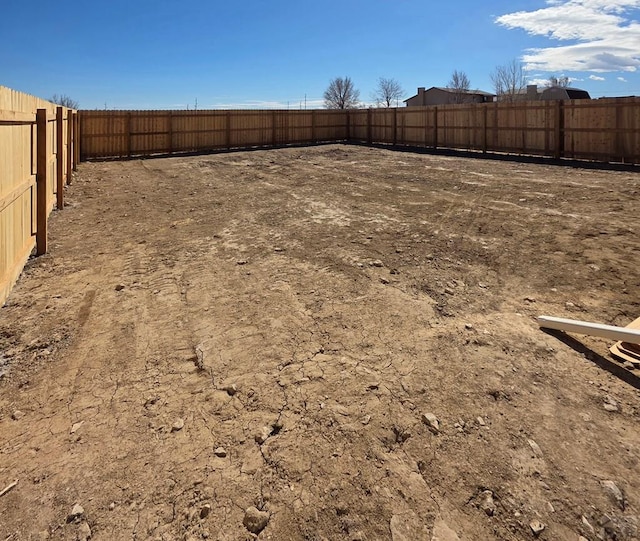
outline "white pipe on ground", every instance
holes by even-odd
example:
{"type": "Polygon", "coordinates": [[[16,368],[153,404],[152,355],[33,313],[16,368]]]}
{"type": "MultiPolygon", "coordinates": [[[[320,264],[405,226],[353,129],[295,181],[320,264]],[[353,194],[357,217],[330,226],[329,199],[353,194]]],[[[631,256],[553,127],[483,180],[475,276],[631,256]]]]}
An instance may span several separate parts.
{"type": "Polygon", "coordinates": [[[537,321],[540,327],[593,336],[601,337],[613,340],[636,344],[640,344],[640,330],[588,322],[548,316],[538,316],[537,321]]]}

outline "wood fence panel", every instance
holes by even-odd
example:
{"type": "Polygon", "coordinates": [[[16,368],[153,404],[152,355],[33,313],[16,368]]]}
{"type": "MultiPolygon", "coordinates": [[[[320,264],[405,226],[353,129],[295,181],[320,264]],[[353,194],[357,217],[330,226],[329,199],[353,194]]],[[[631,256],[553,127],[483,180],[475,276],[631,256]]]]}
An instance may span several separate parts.
{"type": "Polygon", "coordinates": [[[39,108],[45,110],[48,120],[42,132],[46,140],[47,152],[40,161],[46,178],[46,184],[40,193],[41,199],[46,200],[45,219],[57,201],[56,195],[63,196],[58,179],[60,171],[64,176],[68,165],[68,131],[65,127],[65,120],[72,111],[63,107],[63,126],[61,131],[56,113],[57,106],[45,100],[0,86],[0,305],[4,304],[8,295],[34,248],[37,231],[37,199],[36,176],[38,166],[37,151],[36,113],[39,108]]]}
{"type": "Polygon", "coordinates": [[[289,124],[289,135],[292,141],[296,142],[298,144],[312,142],[313,140],[313,114],[311,110],[305,111],[306,110],[293,111],[289,116],[290,121],[289,124]]]}
{"type": "Polygon", "coordinates": [[[176,152],[204,151],[225,148],[248,148],[265,146],[308,143],[314,141],[333,141],[346,139],[346,121],[348,114],[344,111],[280,110],[259,111],[251,110],[231,111],[82,111],[83,158],[97,158],[160,154],[176,152]]]}
{"type": "Polygon", "coordinates": [[[640,163],[640,100],[636,98],[623,99],[509,102],[381,109],[328,110],[155,111],[82,111],[82,154],[88,158],[94,158],[192,151],[204,151],[222,148],[242,148],[348,140],[369,143],[395,144],[545,156],[640,163]]]}
{"type": "Polygon", "coordinates": [[[372,142],[385,143],[393,143],[394,139],[394,113],[395,109],[385,108],[377,108],[371,110],[372,114],[371,118],[372,124],[371,134],[372,142]]]}
{"type": "Polygon", "coordinates": [[[398,143],[414,146],[431,146],[428,144],[434,140],[433,135],[429,133],[429,128],[433,126],[430,122],[430,115],[434,108],[418,107],[412,107],[400,110],[401,117],[399,130],[398,143]]]}
{"type": "Polygon", "coordinates": [[[565,132],[565,155],[572,158],[633,163],[640,163],[640,152],[638,148],[638,133],[640,129],[639,116],[640,100],[636,98],[600,99],[591,106],[583,100],[572,100],[564,104],[565,114],[564,128],[565,132]]]}
{"type": "Polygon", "coordinates": [[[263,128],[271,128],[271,139],[265,138],[265,144],[269,144],[267,140],[271,141],[272,139],[274,145],[280,145],[285,144],[288,139],[288,131],[289,127],[288,124],[287,111],[275,110],[272,113],[270,119],[268,115],[262,119],[263,128]]]}
{"type": "Polygon", "coordinates": [[[620,134],[619,147],[622,152],[621,161],[631,163],[640,163],[640,98],[633,98],[627,102],[619,105],[619,127],[621,130],[620,134]]]}
{"type": "Polygon", "coordinates": [[[527,102],[526,115],[524,119],[524,145],[526,154],[543,156],[550,155],[550,148],[548,148],[548,136],[549,132],[553,127],[549,125],[550,115],[550,102],[546,101],[538,101],[536,102],[527,102]]]}
{"type": "Polygon", "coordinates": [[[368,138],[368,131],[367,127],[368,117],[368,110],[350,110],[348,114],[349,122],[349,140],[360,142],[367,142],[368,138]]]}
{"type": "Polygon", "coordinates": [[[352,113],[342,110],[319,110],[315,112],[315,121],[316,141],[321,142],[346,140],[349,129],[348,124],[350,120],[349,118],[352,113]]]}
{"type": "MultiPolygon", "coordinates": [[[[333,123],[337,121],[334,116],[325,111],[317,111],[315,119],[315,131],[316,141],[328,141],[334,132],[333,123]]],[[[344,119],[340,119],[346,134],[347,126],[347,119],[345,114],[344,119]]]]}

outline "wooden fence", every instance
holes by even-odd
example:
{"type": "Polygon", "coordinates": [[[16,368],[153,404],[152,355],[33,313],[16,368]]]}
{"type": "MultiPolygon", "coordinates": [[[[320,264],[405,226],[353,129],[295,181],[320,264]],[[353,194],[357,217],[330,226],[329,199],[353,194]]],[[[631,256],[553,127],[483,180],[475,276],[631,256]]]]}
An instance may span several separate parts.
{"type": "Polygon", "coordinates": [[[349,132],[351,140],[369,143],[382,143],[517,154],[636,164],[640,163],[640,98],[613,98],[594,100],[567,100],[455,105],[393,109],[354,110],[349,113],[349,132]]]}
{"type": "Polygon", "coordinates": [[[78,126],[78,117],[76,112],[41,99],[0,86],[0,306],[3,304],[34,248],[39,255],[47,251],[47,219],[53,207],[62,208],[64,204],[64,184],[71,182],[71,172],[79,160],[78,147],[74,144],[78,126]]]}
{"type": "Polygon", "coordinates": [[[640,97],[594,100],[535,101],[529,102],[449,105],[443,106],[337,111],[320,110],[238,111],[81,111],[82,141],[82,158],[124,157],[196,151],[338,141],[349,141],[470,150],[610,162],[640,163],[640,97]]]}
{"type": "Polygon", "coordinates": [[[82,159],[112,157],[125,157],[238,148],[265,147],[283,145],[346,140],[347,112],[330,110],[262,110],[204,111],[80,111],[82,159]]]}

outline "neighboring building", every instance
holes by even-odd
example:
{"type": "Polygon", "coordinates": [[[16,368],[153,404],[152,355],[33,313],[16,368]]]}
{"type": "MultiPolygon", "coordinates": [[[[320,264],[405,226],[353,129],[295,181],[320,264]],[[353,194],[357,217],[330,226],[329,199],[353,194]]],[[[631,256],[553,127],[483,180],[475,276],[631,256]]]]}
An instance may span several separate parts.
{"type": "MultiPolygon", "coordinates": [[[[561,86],[539,88],[536,84],[528,86],[516,94],[510,101],[535,101],[539,100],[543,101],[552,100],[579,99],[591,99],[588,91],[570,87],[559,87],[561,86]]],[[[496,101],[505,101],[499,95],[496,101]]]]}
{"type": "Polygon", "coordinates": [[[548,87],[543,90],[540,99],[543,100],[553,100],[576,99],[591,99],[591,98],[588,92],[584,90],[568,87],[548,87]]]}
{"type": "Polygon", "coordinates": [[[462,91],[454,89],[441,87],[432,87],[426,90],[425,87],[418,87],[416,95],[404,100],[407,107],[418,106],[443,105],[461,103],[484,103],[494,101],[496,95],[478,90],[472,90],[462,91]]]}

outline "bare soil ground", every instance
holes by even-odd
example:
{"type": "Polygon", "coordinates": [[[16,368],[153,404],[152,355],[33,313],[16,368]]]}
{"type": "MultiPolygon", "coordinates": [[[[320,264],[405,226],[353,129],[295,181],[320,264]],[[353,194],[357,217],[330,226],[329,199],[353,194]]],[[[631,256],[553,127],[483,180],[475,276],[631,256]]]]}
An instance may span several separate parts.
{"type": "Polygon", "coordinates": [[[331,145],[140,161],[82,164],[68,192],[69,207],[51,217],[50,254],[31,261],[0,315],[0,490],[18,480],[0,499],[0,539],[225,540],[265,539],[282,540],[517,540],[640,539],[640,400],[635,373],[607,360],[609,341],[585,336],[565,341],[540,331],[533,317],[544,314],[623,325],[640,316],[639,174],[412,153],[352,146],[331,145]]]}

